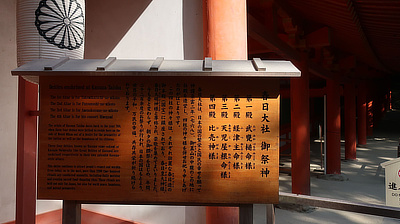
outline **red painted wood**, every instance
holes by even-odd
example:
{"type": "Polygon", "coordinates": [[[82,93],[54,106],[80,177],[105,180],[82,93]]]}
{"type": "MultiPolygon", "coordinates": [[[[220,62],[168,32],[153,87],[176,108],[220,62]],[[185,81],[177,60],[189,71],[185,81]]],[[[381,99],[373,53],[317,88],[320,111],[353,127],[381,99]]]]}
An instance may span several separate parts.
{"type": "MultiPolygon", "coordinates": [[[[210,57],[215,60],[247,60],[247,21],[246,0],[203,0],[203,25],[204,57],[210,57]]],[[[206,219],[208,224],[223,224],[238,223],[239,219],[239,208],[227,207],[207,207],[206,219]]]]}
{"type": "Polygon", "coordinates": [[[340,96],[339,91],[340,85],[336,81],[332,80],[327,80],[327,136],[326,142],[327,146],[326,159],[327,160],[326,164],[326,168],[327,174],[341,174],[341,155],[340,140],[341,136],[340,129],[340,96]]]}
{"type": "Polygon", "coordinates": [[[374,118],[374,110],[373,112],[375,102],[373,100],[369,100],[367,103],[367,136],[373,136],[374,118]]]}
{"type": "Polygon", "coordinates": [[[307,47],[323,47],[330,46],[331,44],[331,32],[330,28],[326,27],[323,27],[307,35],[306,36],[306,43],[307,47]]]}
{"type": "Polygon", "coordinates": [[[82,214],[81,223],[84,224],[129,224],[140,224],[140,223],[132,221],[125,220],[118,218],[90,211],[86,210],[82,210],[82,214]]]}
{"type": "MultiPolygon", "coordinates": [[[[132,221],[126,220],[94,212],[82,209],[82,214],[81,223],[84,224],[140,224],[140,223],[132,221]]],[[[62,222],[62,210],[60,209],[44,213],[41,214],[36,216],[36,223],[43,224],[61,224],[62,222]]],[[[3,224],[13,224],[17,223],[14,221],[11,221],[3,224]]]]}
{"type": "Polygon", "coordinates": [[[239,223],[239,208],[237,207],[207,207],[206,210],[206,223],[209,224],[235,224],[239,223]]]}
{"type": "Polygon", "coordinates": [[[309,73],[305,62],[303,61],[300,66],[300,69],[302,74],[301,78],[291,78],[290,83],[291,109],[291,134],[292,142],[291,140],[292,176],[292,193],[306,195],[310,195],[310,129],[309,125],[310,121],[309,114],[309,73]]]}
{"type": "Polygon", "coordinates": [[[355,87],[353,83],[346,83],[344,87],[344,91],[345,115],[344,113],[345,121],[345,159],[348,160],[355,160],[356,158],[356,143],[357,139],[356,134],[357,133],[356,128],[356,102],[355,87]]]}
{"type": "MultiPolygon", "coordinates": [[[[318,89],[309,89],[309,97],[311,98],[324,97],[324,96],[326,93],[326,88],[322,88],[318,89]]],[[[280,89],[280,94],[281,98],[289,98],[290,96],[290,89],[280,89]]]]}
{"type": "Polygon", "coordinates": [[[23,78],[19,77],[18,92],[18,123],[17,146],[17,165],[16,210],[16,224],[31,224],[35,223],[36,203],[36,157],[37,135],[37,117],[29,114],[30,111],[37,111],[38,93],[38,86],[24,80],[23,78]]]}

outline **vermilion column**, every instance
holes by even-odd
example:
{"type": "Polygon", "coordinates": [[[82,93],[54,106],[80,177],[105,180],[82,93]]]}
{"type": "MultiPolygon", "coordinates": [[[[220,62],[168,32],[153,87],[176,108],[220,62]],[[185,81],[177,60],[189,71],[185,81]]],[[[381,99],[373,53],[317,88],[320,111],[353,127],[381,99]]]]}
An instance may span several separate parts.
{"type": "Polygon", "coordinates": [[[371,99],[367,101],[367,136],[371,136],[373,135],[374,119],[374,113],[373,109],[375,102],[371,99]]]}
{"type": "Polygon", "coordinates": [[[301,78],[291,78],[290,83],[291,116],[291,150],[292,166],[291,170],[292,174],[292,192],[296,194],[310,195],[310,149],[309,104],[309,73],[307,68],[306,59],[300,64],[301,78]]]}
{"type": "Polygon", "coordinates": [[[345,125],[345,159],[348,160],[355,160],[356,158],[356,139],[357,141],[356,132],[356,102],[355,87],[353,83],[346,83],[344,87],[344,104],[345,113],[344,111],[345,122],[344,127],[345,125]]]}
{"type": "MultiPolygon", "coordinates": [[[[247,21],[246,0],[203,0],[203,21],[204,57],[210,57],[214,60],[247,60],[247,21]]],[[[231,207],[207,207],[207,224],[225,224],[238,223],[239,219],[239,209],[231,207]]]]}
{"type": "Polygon", "coordinates": [[[204,57],[211,57],[215,60],[247,60],[247,23],[246,0],[203,0],[203,23],[204,57]]]}
{"type": "Polygon", "coordinates": [[[367,118],[366,93],[366,87],[365,83],[361,82],[358,88],[357,106],[358,108],[357,112],[358,120],[357,118],[358,132],[358,144],[361,145],[366,145],[367,143],[366,139],[367,133],[367,118]]]}
{"type": "Polygon", "coordinates": [[[326,159],[327,160],[326,164],[326,168],[327,174],[341,174],[341,158],[340,137],[341,139],[340,132],[340,90],[339,92],[340,85],[336,81],[332,80],[327,80],[327,132],[326,142],[327,146],[326,159]]]}
{"type": "Polygon", "coordinates": [[[37,117],[30,114],[30,111],[37,111],[38,93],[38,86],[24,80],[23,78],[19,77],[18,92],[18,123],[17,146],[17,165],[16,214],[16,224],[31,224],[35,223],[36,203],[36,156],[37,134],[37,117]]]}

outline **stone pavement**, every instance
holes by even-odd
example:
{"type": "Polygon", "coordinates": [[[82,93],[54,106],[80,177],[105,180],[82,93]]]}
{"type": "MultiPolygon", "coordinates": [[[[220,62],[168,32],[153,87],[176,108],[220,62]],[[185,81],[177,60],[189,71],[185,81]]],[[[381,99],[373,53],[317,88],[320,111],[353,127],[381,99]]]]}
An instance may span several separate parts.
{"type": "MultiPolygon", "coordinates": [[[[357,160],[353,161],[348,161],[342,160],[342,175],[337,178],[327,178],[317,171],[321,169],[320,162],[320,143],[313,143],[311,146],[311,195],[321,197],[344,200],[354,202],[385,205],[385,175],[384,170],[379,164],[397,157],[397,147],[399,143],[400,131],[400,111],[393,110],[386,113],[379,126],[374,129],[374,136],[367,138],[367,145],[363,146],[357,146],[357,160]]],[[[294,209],[282,209],[276,208],[276,224],[283,224],[316,223],[314,224],[327,223],[365,224],[369,223],[374,224],[383,223],[387,224],[400,223],[400,220],[335,210],[320,208],[315,208],[307,209],[302,212],[294,211],[294,209]]],[[[288,174],[280,173],[280,191],[285,192],[291,192],[291,178],[288,174]]],[[[282,158],[281,161],[285,167],[290,167],[290,158],[282,158]]],[[[344,158],[344,142],[342,142],[342,158],[344,158]]]]}

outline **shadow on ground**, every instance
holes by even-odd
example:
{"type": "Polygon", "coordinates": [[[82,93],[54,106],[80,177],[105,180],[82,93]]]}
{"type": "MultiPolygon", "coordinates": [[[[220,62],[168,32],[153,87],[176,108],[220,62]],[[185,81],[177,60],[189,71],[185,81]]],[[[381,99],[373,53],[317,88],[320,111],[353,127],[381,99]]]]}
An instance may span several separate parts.
{"type": "MultiPolygon", "coordinates": [[[[321,162],[320,143],[311,143],[311,162],[310,167],[311,173],[311,195],[316,196],[356,202],[383,205],[385,204],[385,190],[384,169],[379,165],[383,162],[393,159],[397,157],[397,147],[399,143],[400,131],[400,111],[394,110],[386,113],[386,115],[374,130],[374,135],[367,138],[367,145],[357,147],[357,160],[351,161],[344,160],[344,144],[342,141],[342,161],[341,165],[342,173],[342,178],[321,178],[321,162]]],[[[393,219],[334,210],[328,209],[316,208],[315,210],[306,213],[302,212],[296,212],[295,209],[276,209],[276,223],[339,223],[347,223],[351,224],[362,223],[400,223],[400,220],[393,219]]],[[[286,173],[280,173],[280,191],[287,192],[291,192],[291,176],[286,173]]],[[[285,167],[290,167],[290,157],[282,157],[280,163],[285,167]]]]}

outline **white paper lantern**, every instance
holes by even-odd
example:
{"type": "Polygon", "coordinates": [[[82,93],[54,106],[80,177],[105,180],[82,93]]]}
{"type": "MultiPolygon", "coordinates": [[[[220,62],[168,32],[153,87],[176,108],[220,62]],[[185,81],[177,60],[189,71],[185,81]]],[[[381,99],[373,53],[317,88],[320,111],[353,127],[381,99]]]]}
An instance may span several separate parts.
{"type": "Polygon", "coordinates": [[[83,59],[84,49],[85,6],[84,0],[19,0],[17,8],[17,58],[19,66],[35,59],[52,59],[56,58],[67,57],[79,59],[83,59]]]}

